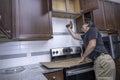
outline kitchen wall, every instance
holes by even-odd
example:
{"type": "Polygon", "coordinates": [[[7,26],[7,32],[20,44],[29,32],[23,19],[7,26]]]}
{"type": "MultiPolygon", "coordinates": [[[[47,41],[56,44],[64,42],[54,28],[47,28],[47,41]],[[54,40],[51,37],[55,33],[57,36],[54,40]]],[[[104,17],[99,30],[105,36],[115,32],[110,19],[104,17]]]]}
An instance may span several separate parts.
{"type": "MultiPolygon", "coordinates": [[[[80,42],[76,40],[73,39],[69,34],[65,26],[65,25],[69,23],[70,20],[68,19],[61,19],[53,18],[53,38],[49,40],[37,41],[18,41],[4,42],[0,42],[0,69],[3,68],[18,66],[31,64],[35,64],[41,62],[50,61],[49,49],[50,50],[52,48],[61,47],[76,46],[80,46],[80,42]]],[[[75,28],[72,29],[75,31],[75,28]]]]}
{"type": "MultiPolygon", "coordinates": [[[[53,38],[49,40],[37,41],[18,41],[4,42],[0,42],[0,69],[5,68],[17,66],[20,66],[32,64],[38,64],[39,62],[43,62],[50,61],[50,56],[49,51],[51,48],[62,47],[75,46],[79,46],[83,43],[81,42],[76,40],[71,37],[71,35],[69,35],[69,33],[66,28],[65,25],[69,23],[70,19],[53,18],[52,17],[53,27],[53,38]]],[[[73,25],[73,31],[77,30],[75,29],[75,25],[74,23],[73,25]]],[[[73,21],[75,20],[71,20],[73,23],[75,22],[73,21]]],[[[105,32],[103,35],[107,35],[105,32]]]]}

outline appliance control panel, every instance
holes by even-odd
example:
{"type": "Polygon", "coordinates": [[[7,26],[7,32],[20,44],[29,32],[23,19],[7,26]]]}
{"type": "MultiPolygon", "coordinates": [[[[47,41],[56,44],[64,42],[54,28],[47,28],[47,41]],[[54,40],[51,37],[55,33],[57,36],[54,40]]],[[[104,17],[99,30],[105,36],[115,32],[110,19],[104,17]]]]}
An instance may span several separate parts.
{"type": "Polygon", "coordinates": [[[68,47],[58,48],[50,49],[51,58],[52,57],[56,57],[69,55],[73,55],[78,54],[82,55],[82,51],[83,52],[81,47],[79,46],[71,46],[73,47],[68,47]]]}

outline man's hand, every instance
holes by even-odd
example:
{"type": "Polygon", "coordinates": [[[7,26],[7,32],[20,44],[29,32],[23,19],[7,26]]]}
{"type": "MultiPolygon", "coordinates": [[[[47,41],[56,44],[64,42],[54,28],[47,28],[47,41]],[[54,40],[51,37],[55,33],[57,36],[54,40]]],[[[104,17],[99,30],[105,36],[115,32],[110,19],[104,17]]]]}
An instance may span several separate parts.
{"type": "Polygon", "coordinates": [[[78,64],[79,64],[83,62],[84,62],[85,58],[83,57],[82,56],[78,62],[78,64]]]}
{"type": "Polygon", "coordinates": [[[66,27],[72,29],[72,22],[70,20],[70,24],[67,24],[66,27]]]}
{"type": "Polygon", "coordinates": [[[70,23],[66,25],[67,28],[70,33],[74,39],[76,39],[82,41],[82,39],[80,35],[72,31],[72,29],[73,25],[71,21],[70,22],[70,23]]]}

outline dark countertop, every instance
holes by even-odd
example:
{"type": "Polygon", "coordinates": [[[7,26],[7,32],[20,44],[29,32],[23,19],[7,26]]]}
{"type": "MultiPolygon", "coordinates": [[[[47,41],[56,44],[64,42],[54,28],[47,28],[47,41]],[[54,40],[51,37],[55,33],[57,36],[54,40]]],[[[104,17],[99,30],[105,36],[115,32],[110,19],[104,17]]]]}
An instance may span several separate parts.
{"type": "Polygon", "coordinates": [[[10,74],[10,70],[8,74],[6,70],[10,68],[4,69],[0,69],[0,80],[47,80],[47,78],[42,74],[55,71],[61,70],[63,69],[48,69],[44,67],[40,64],[34,64],[30,65],[23,66],[24,68],[24,70],[20,72],[15,72],[10,74]]]}

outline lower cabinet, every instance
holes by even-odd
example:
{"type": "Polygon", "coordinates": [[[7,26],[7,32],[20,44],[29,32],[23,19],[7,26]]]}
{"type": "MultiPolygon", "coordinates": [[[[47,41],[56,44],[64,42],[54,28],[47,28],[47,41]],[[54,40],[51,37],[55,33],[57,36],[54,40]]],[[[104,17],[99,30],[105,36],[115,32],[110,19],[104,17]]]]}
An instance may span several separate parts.
{"type": "Polygon", "coordinates": [[[58,71],[47,73],[44,74],[47,79],[50,80],[64,80],[63,71],[61,70],[59,71],[58,71]]]}
{"type": "Polygon", "coordinates": [[[116,80],[120,80],[120,59],[116,59],[118,60],[115,60],[116,66],[116,80]]]}

